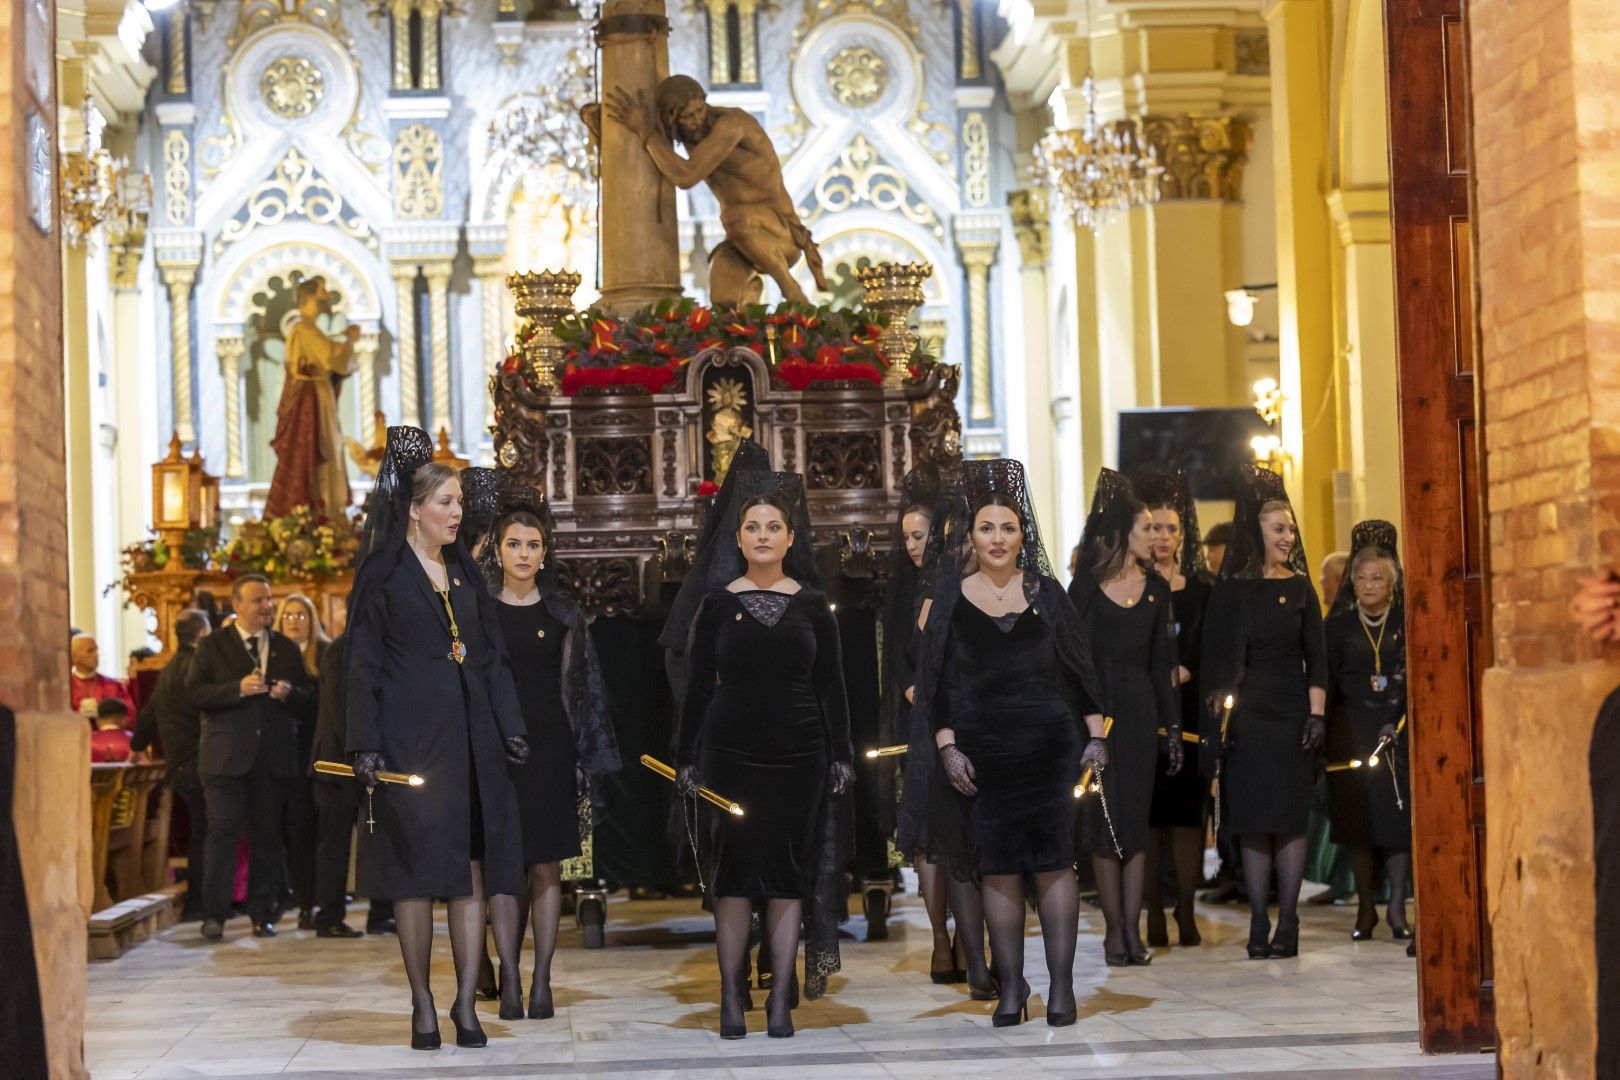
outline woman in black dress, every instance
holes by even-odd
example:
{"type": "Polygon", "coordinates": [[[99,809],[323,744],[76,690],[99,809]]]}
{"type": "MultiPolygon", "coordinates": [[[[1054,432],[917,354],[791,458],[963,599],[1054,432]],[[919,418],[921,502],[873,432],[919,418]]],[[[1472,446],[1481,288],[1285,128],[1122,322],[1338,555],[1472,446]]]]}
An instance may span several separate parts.
{"type": "Polygon", "coordinates": [[[1393,937],[1403,941],[1413,936],[1406,919],[1405,902],[1411,858],[1411,820],[1406,798],[1397,791],[1407,778],[1405,733],[1400,722],[1406,714],[1405,640],[1396,529],[1390,523],[1376,520],[1358,523],[1352,531],[1352,555],[1324,629],[1330,682],[1326,753],[1329,761],[1366,760],[1386,741],[1376,765],[1328,773],[1331,840],[1348,848],[1360,903],[1352,940],[1369,939],[1378,921],[1375,903],[1378,860],[1383,862],[1390,888],[1387,918],[1393,937]]]}
{"type": "Polygon", "coordinates": [[[1236,699],[1228,723],[1220,783],[1229,800],[1232,831],[1239,839],[1244,876],[1251,909],[1248,955],[1253,959],[1298,955],[1297,904],[1305,866],[1307,821],[1314,778],[1314,759],[1324,740],[1327,673],[1321,611],[1282,479],[1268,470],[1245,463],[1233,522],[1234,534],[1207,609],[1202,649],[1204,689],[1213,724],[1219,730],[1225,696],[1236,699]],[[1276,871],[1279,911],[1277,931],[1272,939],[1267,905],[1273,867],[1276,871]]]}
{"type": "Polygon", "coordinates": [[[549,978],[561,913],[561,861],[581,855],[581,799],[591,800],[597,790],[595,779],[620,769],[620,757],[610,721],[601,670],[582,609],[561,591],[555,560],[550,556],[553,531],[550,513],[538,493],[515,483],[502,484],[497,519],[481,561],[491,588],[497,592],[499,621],[516,676],[516,686],[531,749],[530,759],[509,769],[517,791],[523,839],[523,860],[529,875],[530,922],[535,934],[535,965],[527,1014],[530,1019],[546,1019],[555,1015],[549,978]]]}
{"type": "Polygon", "coordinates": [[[504,764],[528,758],[522,720],[494,609],[472,556],[457,539],[462,511],[456,471],[432,461],[432,442],[419,428],[392,427],[368,509],[360,565],[349,599],[346,750],[353,755],[356,778],[369,790],[366,826],[359,831],[357,885],[362,895],[394,899],[397,930],[413,1000],[411,1046],[434,1050],[440,1043],[429,979],[433,897],[449,897],[449,926],[459,988],[451,1014],[460,1047],[486,1045],[474,1006],[487,906],[502,961],[516,971],[518,892],[522,879],[517,799],[504,764]],[[426,783],[418,789],[376,785],[376,774],[386,770],[420,774],[426,783]]]}
{"type": "Polygon", "coordinates": [[[1073,870],[1073,787],[1085,765],[1107,765],[1098,692],[1082,621],[1049,571],[1018,461],[965,462],[961,505],[953,514],[921,644],[914,710],[935,734],[938,759],[935,787],[946,808],[932,819],[930,839],[956,877],[980,877],[1000,998],[991,1022],[1000,1028],[1027,1019],[1028,985],[1023,978],[1024,876],[1032,874],[1048,969],[1047,1021],[1052,1027],[1073,1024],[1076,1018],[1072,973],[1078,926],[1078,886],[1073,870]]]}
{"type": "Polygon", "coordinates": [[[824,596],[805,582],[814,571],[799,474],[753,471],[738,476],[736,530],[732,537],[715,536],[714,551],[700,552],[695,569],[717,585],[705,596],[691,627],[686,654],[686,677],[675,750],[679,792],[687,799],[702,784],[741,804],[744,814],[736,817],[694,800],[682,811],[699,814],[693,832],[714,914],[721,985],[720,1036],[730,1040],[746,1035],[746,954],[752,905],[764,899],[763,937],[771,952],[773,983],[766,1005],[768,1035],[791,1037],[797,982],[793,966],[806,921],[805,996],[818,998],[838,964],[836,925],[844,898],[843,865],[834,841],[846,810],[843,797],[854,774],[837,625],[824,596]]]}
{"type": "Polygon", "coordinates": [[[1158,535],[1151,512],[1121,474],[1104,468],[1098,477],[1079,565],[1068,593],[1089,633],[1092,663],[1102,695],[1099,705],[1114,721],[1106,738],[1108,764],[1100,775],[1101,793],[1087,795],[1081,805],[1081,848],[1090,855],[1106,926],[1104,953],[1108,966],[1147,965],[1153,957],[1139,937],[1150,815],[1161,730],[1169,731],[1166,749],[1172,776],[1182,767],[1179,709],[1172,678],[1177,659],[1170,629],[1170,585],[1151,569],[1158,535]]]}
{"type": "MultiPolygon", "coordinates": [[[[1204,613],[1211,587],[1203,577],[1202,554],[1196,511],[1185,470],[1144,470],[1135,477],[1135,489],[1151,509],[1158,531],[1154,551],[1154,570],[1170,584],[1172,608],[1171,625],[1179,661],[1172,676],[1179,692],[1183,737],[1199,734],[1202,705],[1198,692],[1199,655],[1204,613]]],[[[1195,767],[1185,767],[1173,773],[1168,753],[1161,750],[1149,815],[1149,836],[1146,880],[1148,944],[1155,947],[1169,945],[1159,869],[1167,851],[1173,864],[1177,896],[1175,910],[1179,946],[1197,946],[1202,942],[1195,918],[1195,893],[1202,876],[1208,782],[1195,767]]]]}

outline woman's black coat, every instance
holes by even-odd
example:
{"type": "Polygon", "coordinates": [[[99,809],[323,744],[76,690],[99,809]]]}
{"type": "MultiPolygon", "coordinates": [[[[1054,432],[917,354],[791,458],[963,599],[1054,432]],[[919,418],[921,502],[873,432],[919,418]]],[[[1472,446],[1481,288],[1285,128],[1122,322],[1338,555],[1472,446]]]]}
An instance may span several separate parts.
{"type": "Polygon", "coordinates": [[[522,883],[521,834],[515,793],[506,770],[504,740],[526,733],[493,604],[474,565],[453,546],[444,549],[456,622],[468,656],[460,666],[450,656],[450,629],[444,606],[415,555],[402,550],[391,567],[364,567],[376,574],[357,595],[348,626],[347,752],[379,751],[387,770],[420,774],[426,782],[419,789],[379,784],[373,800],[374,831],[360,822],[356,887],[362,895],[394,899],[469,896],[474,776],[480,803],[484,843],[483,876],[486,894],[516,894],[522,883]]]}

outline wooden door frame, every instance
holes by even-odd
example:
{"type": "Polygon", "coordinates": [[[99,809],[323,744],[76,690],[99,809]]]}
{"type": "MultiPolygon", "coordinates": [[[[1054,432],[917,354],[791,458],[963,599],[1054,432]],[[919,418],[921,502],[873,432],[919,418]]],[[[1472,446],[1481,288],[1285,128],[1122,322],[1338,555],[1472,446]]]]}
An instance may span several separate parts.
{"type": "Polygon", "coordinates": [[[1477,304],[1472,236],[1471,122],[1468,96],[1466,0],[1384,0],[1399,407],[1402,437],[1403,551],[1406,590],[1414,876],[1419,904],[1419,1020],[1422,1045],[1428,1052],[1476,1052],[1495,1044],[1489,925],[1484,892],[1484,777],[1481,753],[1479,679],[1491,662],[1485,589],[1488,573],[1483,510],[1484,454],[1476,420],[1485,414],[1479,399],[1477,304]]]}

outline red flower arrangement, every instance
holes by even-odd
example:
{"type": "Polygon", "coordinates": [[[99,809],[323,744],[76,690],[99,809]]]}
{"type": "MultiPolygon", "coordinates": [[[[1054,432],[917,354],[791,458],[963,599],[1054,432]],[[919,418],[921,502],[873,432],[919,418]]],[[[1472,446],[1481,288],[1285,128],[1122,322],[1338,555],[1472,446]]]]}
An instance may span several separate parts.
{"type": "Polygon", "coordinates": [[[825,382],[866,382],[880,385],[883,377],[876,366],[866,362],[848,363],[840,362],[820,363],[808,363],[801,361],[785,361],[777,367],[776,373],[795,390],[804,390],[814,383],[825,382]]]}
{"type": "Polygon", "coordinates": [[[566,364],[561,382],[561,391],[566,396],[573,396],[586,387],[640,387],[649,393],[660,393],[673,381],[685,361],[659,365],[627,364],[616,367],[580,367],[570,363],[566,364]]]}
{"type": "Polygon", "coordinates": [[[700,482],[695,495],[699,498],[705,498],[710,497],[718,493],[720,487],[712,479],[705,479],[700,482]]]}

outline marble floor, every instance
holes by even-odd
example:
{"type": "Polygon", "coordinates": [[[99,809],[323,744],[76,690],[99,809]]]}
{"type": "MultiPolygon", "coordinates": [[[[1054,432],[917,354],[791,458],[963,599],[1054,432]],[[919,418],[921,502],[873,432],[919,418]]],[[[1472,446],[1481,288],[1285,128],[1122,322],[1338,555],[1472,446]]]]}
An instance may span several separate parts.
{"type": "Polygon", "coordinates": [[[500,1022],[491,1003],[480,1005],[490,1045],[483,1050],[457,1050],[445,1011],[453,995],[448,942],[440,928],[433,971],[447,1046],[431,1054],[408,1049],[408,996],[394,939],[320,940],[284,921],[278,939],[253,939],[243,919],[232,921],[220,945],[201,942],[195,923],[175,927],[117,960],[90,969],[86,1053],[95,1080],[129,1077],[448,1078],[586,1076],[600,1078],[867,1078],[1309,1076],[1317,1080],[1409,1076],[1430,1080],[1493,1078],[1490,1056],[1424,1057],[1417,1048],[1414,964],[1382,926],[1373,942],[1350,943],[1351,908],[1305,908],[1300,958],[1255,962],[1244,958],[1247,913],[1234,907],[1200,907],[1203,948],[1160,950],[1149,968],[1108,969],[1102,963],[1100,914],[1083,907],[1076,981],[1081,1019],[1069,1029],[1050,1029],[1043,1023],[1045,975],[1037,924],[1031,918],[1026,945],[1033,1022],[1015,1028],[992,1029],[989,1003],[969,1002],[962,987],[933,985],[927,978],[929,935],[920,902],[910,893],[899,898],[888,942],[864,944],[864,922],[854,917],[831,994],[796,1011],[797,1038],[767,1040],[762,1013],[750,1012],[747,1040],[720,1042],[711,925],[694,901],[610,902],[608,948],[586,952],[573,926],[566,928],[553,973],[558,1012],[552,1021],[500,1022]]]}

